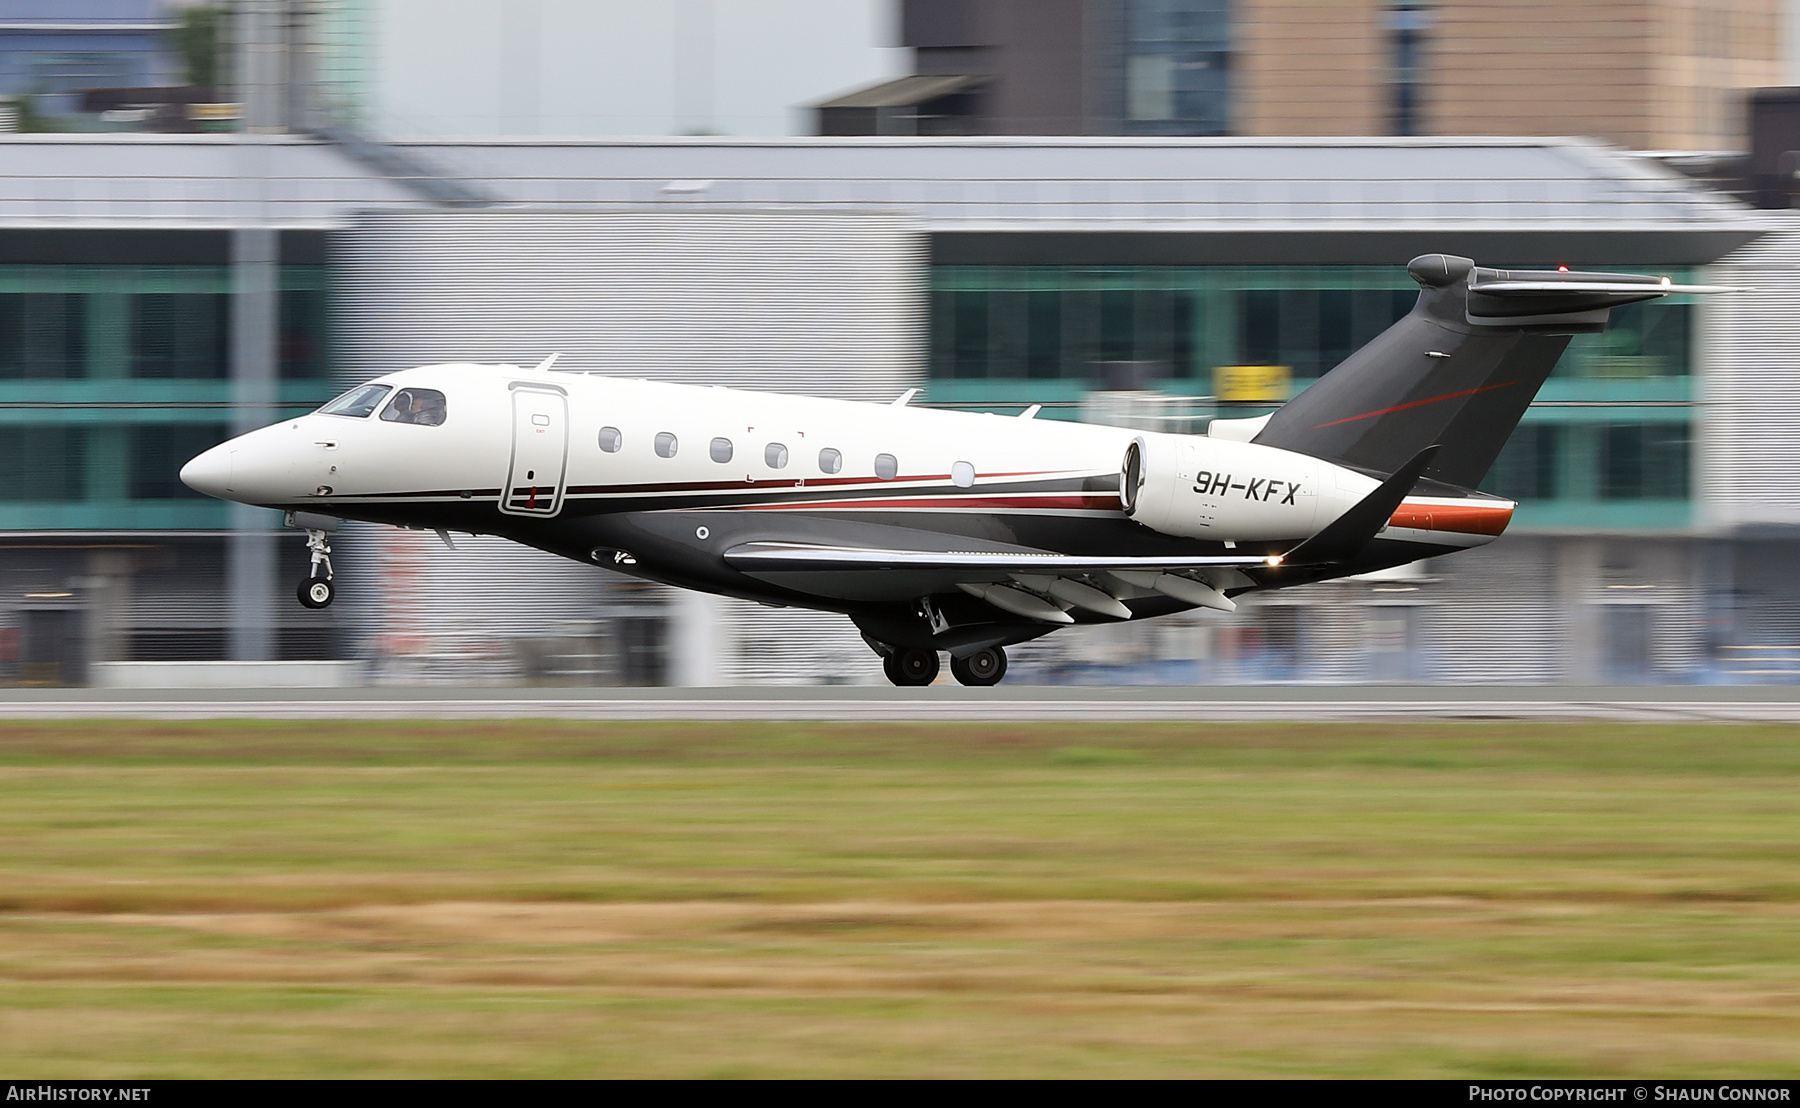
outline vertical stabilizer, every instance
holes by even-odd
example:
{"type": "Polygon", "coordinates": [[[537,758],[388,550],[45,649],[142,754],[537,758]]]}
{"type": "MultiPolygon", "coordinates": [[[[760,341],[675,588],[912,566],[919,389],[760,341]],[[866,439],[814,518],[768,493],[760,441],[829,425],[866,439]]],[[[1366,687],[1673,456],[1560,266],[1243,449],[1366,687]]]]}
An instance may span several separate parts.
{"type": "Polygon", "coordinates": [[[1277,411],[1253,441],[1380,473],[1394,473],[1427,446],[1441,446],[1423,475],[1455,485],[1472,488],[1482,480],[1574,334],[1602,330],[1611,308],[1678,292],[1726,291],[1674,285],[1665,278],[1621,274],[1492,270],[1476,267],[1469,258],[1428,254],[1412,261],[1407,268],[1422,290],[1411,312],[1277,411]]]}

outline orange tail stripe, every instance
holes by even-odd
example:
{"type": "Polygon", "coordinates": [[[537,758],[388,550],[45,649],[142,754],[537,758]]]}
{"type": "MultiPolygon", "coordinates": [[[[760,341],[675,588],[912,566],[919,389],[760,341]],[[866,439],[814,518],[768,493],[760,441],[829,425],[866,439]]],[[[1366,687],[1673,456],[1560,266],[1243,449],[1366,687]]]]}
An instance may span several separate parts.
{"type": "Polygon", "coordinates": [[[1476,535],[1499,536],[1510,522],[1512,511],[1510,507],[1491,505],[1440,505],[1409,504],[1403,502],[1390,518],[1389,526],[1423,530],[1434,530],[1476,535]]]}

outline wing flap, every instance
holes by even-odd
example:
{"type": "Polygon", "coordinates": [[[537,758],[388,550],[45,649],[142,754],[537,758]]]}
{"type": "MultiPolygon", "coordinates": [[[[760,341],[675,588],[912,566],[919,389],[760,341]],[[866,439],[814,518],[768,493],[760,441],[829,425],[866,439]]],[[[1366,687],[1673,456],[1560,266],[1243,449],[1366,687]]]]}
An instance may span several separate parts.
{"type": "Polygon", "coordinates": [[[746,543],[725,551],[726,563],[749,572],[863,571],[889,569],[1051,574],[1094,573],[1124,570],[1169,571],[1215,568],[1260,568],[1280,564],[1280,558],[1249,554],[1172,557],[1090,556],[1027,551],[931,551],[861,548],[764,541],[746,543]]]}

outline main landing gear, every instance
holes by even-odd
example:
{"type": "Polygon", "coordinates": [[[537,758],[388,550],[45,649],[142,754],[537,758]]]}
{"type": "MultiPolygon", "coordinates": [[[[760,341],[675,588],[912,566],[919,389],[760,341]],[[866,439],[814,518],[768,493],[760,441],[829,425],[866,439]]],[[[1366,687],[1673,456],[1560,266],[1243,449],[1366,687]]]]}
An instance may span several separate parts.
{"type": "MultiPolygon", "coordinates": [[[[323,609],[331,604],[335,596],[328,529],[320,527],[307,527],[307,548],[310,554],[309,577],[298,585],[296,594],[300,604],[308,609],[323,609]]],[[[307,523],[328,522],[334,527],[336,521],[314,516],[300,521],[295,518],[303,513],[295,513],[289,517],[290,524],[298,523],[303,526],[307,523]]]]}
{"type": "Polygon", "coordinates": [[[937,652],[933,650],[915,649],[897,649],[883,658],[884,672],[893,685],[905,687],[928,686],[937,678],[940,668],[937,652]]]}
{"type": "Polygon", "coordinates": [[[987,687],[997,685],[1003,678],[1007,669],[1007,657],[1002,647],[988,647],[961,658],[951,657],[951,670],[954,677],[965,686],[987,687]]]}
{"type": "MultiPolygon", "coordinates": [[[[938,655],[934,649],[895,649],[883,657],[883,671],[893,685],[904,687],[926,686],[934,682],[940,671],[938,655]]],[[[952,657],[950,664],[952,674],[958,682],[966,686],[988,687],[998,684],[1005,675],[1008,660],[1001,647],[988,647],[962,658],[952,657]]]]}

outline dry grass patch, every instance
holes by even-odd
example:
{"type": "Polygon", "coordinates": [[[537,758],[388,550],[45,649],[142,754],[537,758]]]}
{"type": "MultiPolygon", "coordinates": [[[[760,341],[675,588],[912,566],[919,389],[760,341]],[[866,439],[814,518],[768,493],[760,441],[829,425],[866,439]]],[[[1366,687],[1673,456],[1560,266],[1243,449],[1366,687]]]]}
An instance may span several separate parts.
{"type": "Polygon", "coordinates": [[[0,725],[0,1068],[30,1076],[421,1075],[1728,1075],[1800,1073],[1800,735],[1790,728],[1465,725],[1323,727],[575,724],[0,725]]]}

